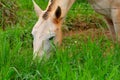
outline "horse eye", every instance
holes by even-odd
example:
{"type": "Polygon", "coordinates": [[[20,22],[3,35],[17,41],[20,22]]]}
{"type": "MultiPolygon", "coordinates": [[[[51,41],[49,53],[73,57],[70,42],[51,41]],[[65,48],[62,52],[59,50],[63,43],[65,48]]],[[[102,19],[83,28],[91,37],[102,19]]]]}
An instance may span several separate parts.
{"type": "Polygon", "coordinates": [[[55,36],[53,36],[49,38],[49,40],[53,40],[55,36]]]}

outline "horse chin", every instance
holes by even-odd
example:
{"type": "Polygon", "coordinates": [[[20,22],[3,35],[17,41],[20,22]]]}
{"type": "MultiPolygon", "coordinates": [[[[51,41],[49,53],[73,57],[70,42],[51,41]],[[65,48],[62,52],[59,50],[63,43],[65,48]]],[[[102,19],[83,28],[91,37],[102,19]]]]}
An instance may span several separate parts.
{"type": "Polygon", "coordinates": [[[37,58],[38,58],[42,59],[43,57],[48,58],[50,57],[50,52],[51,48],[50,41],[48,40],[44,40],[42,44],[40,49],[39,50],[39,51],[34,52],[33,59],[33,60],[37,58]]]}
{"type": "Polygon", "coordinates": [[[45,53],[48,53],[50,50],[50,42],[51,41],[47,40],[45,41],[44,42],[44,46],[43,46],[45,53]]]}
{"type": "Polygon", "coordinates": [[[45,40],[43,46],[42,45],[43,49],[39,52],[38,56],[41,58],[46,57],[44,58],[49,58],[50,54],[49,54],[51,49],[50,46],[51,48],[49,40],[45,40]]]}

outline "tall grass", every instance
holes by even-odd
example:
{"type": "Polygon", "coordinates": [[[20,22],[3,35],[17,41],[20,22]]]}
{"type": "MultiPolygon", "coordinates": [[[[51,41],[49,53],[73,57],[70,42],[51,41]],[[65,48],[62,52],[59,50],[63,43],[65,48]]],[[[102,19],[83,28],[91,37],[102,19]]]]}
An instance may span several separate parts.
{"type": "Polygon", "coordinates": [[[93,80],[91,79],[97,80],[106,79],[104,80],[109,80],[113,79],[118,80],[120,79],[119,76],[120,72],[119,71],[120,62],[119,64],[120,58],[119,50],[120,46],[120,45],[115,45],[113,49],[113,47],[109,47],[114,45],[108,40],[103,37],[105,36],[98,38],[99,39],[92,41],[89,37],[86,39],[83,38],[78,35],[71,37],[69,37],[65,38],[62,46],[58,48],[56,48],[55,52],[51,53],[52,54],[49,60],[44,60],[40,62],[36,60],[37,61],[32,61],[32,47],[30,42],[25,40],[24,41],[20,38],[21,36],[21,31],[19,30],[11,31],[11,30],[0,34],[2,35],[0,38],[1,42],[0,49],[1,53],[0,58],[0,76],[1,80],[27,80],[40,80],[38,79],[47,80],[93,80]],[[9,40],[13,39],[12,40],[12,41],[9,40]],[[26,45],[30,44],[29,45],[29,46],[26,45]]]}
{"type": "MultiPolygon", "coordinates": [[[[20,7],[19,12],[17,12],[19,16],[19,22],[11,28],[7,28],[7,30],[3,32],[4,31],[0,31],[0,80],[119,80],[120,78],[119,76],[120,72],[120,53],[119,55],[120,49],[120,45],[118,44],[114,44],[103,35],[101,35],[95,39],[91,39],[91,37],[87,35],[83,36],[79,35],[76,35],[69,37],[64,38],[63,43],[61,47],[56,47],[55,46],[53,51],[51,51],[51,56],[49,60],[44,59],[41,61],[37,60],[33,61],[32,58],[33,57],[32,50],[32,40],[31,31],[33,26],[37,20],[37,19],[34,12],[33,11],[32,5],[32,1],[26,0],[19,0],[18,2],[20,7]]],[[[77,8],[81,8],[82,6],[76,3],[73,6],[67,17],[67,20],[71,18],[73,13],[72,11],[75,7],[77,11],[77,8]],[[76,8],[76,4],[78,7],[76,8]]],[[[43,3],[47,4],[48,3],[44,0],[38,1],[40,0],[36,0],[39,5],[43,5],[42,6],[44,10],[45,6],[43,3]]],[[[86,13],[86,14],[90,13],[94,13],[95,15],[94,11],[91,11],[86,13]]],[[[78,15],[78,12],[74,13],[78,15]]],[[[79,12],[80,16],[81,15],[80,13],[82,12],[79,12]]]]}

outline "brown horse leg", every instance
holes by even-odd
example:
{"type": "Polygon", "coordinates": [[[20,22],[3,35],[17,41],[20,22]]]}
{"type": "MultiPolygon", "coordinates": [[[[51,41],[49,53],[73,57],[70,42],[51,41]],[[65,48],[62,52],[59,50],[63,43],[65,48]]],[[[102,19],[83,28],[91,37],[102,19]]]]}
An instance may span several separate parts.
{"type": "Polygon", "coordinates": [[[119,43],[120,41],[120,8],[116,9],[113,9],[112,11],[112,15],[111,13],[112,17],[113,23],[116,34],[116,36],[119,43]]]}
{"type": "Polygon", "coordinates": [[[116,35],[114,27],[113,22],[110,18],[105,17],[106,22],[110,31],[113,41],[116,42],[116,35]]]}

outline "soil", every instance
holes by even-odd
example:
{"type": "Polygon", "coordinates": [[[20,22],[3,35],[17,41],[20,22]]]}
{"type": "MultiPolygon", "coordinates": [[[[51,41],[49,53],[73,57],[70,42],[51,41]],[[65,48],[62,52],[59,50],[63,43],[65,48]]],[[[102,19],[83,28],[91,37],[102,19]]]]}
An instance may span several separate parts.
{"type": "MultiPolygon", "coordinates": [[[[108,29],[109,28],[105,28],[101,27],[103,26],[99,27],[94,23],[90,23],[82,22],[78,20],[73,23],[72,24],[72,29],[71,27],[67,27],[67,30],[64,26],[63,31],[63,35],[64,33],[63,37],[70,36],[78,35],[91,36],[92,38],[93,39],[99,36],[103,35],[110,39],[111,39],[110,32],[108,29]]],[[[101,24],[102,24],[100,20],[99,19],[100,23],[101,24]]]]}

